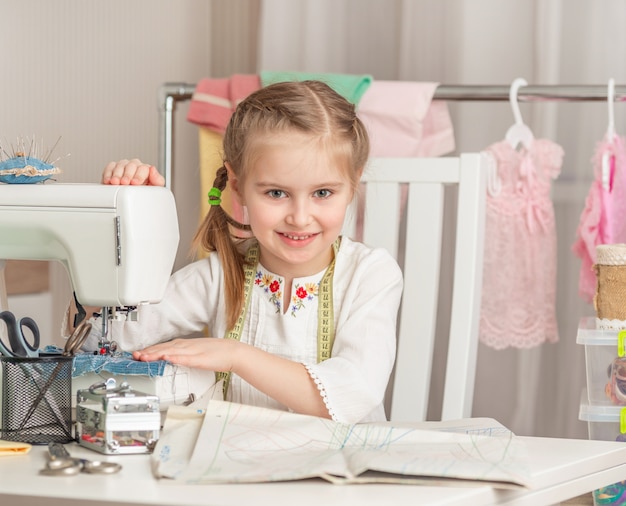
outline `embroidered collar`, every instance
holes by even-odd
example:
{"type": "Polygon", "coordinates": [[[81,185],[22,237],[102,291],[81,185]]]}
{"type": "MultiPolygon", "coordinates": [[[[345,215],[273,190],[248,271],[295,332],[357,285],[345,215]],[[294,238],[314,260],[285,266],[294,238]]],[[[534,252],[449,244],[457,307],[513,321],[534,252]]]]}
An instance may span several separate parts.
{"type": "MultiPolygon", "coordinates": [[[[314,275],[295,279],[292,287],[290,309],[291,316],[296,317],[299,311],[305,309],[309,306],[308,302],[315,300],[319,294],[319,288],[321,280],[326,270],[326,269],[314,275]]],[[[282,312],[285,282],[284,278],[272,273],[259,264],[257,267],[254,284],[258,289],[262,290],[264,295],[276,308],[277,313],[282,312]]]]}

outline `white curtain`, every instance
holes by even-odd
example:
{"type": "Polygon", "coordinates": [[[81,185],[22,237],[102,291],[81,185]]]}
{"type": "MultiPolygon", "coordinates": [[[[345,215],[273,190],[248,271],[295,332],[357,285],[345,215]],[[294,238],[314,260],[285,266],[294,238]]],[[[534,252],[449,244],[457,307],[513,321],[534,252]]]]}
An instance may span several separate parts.
{"type": "MultiPolygon", "coordinates": [[[[626,82],[626,34],[622,22],[626,17],[626,3],[619,0],[509,0],[299,0],[262,0],[259,34],[258,70],[281,70],[370,74],[375,78],[438,82],[444,84],[488,84],[509,85],[516,77],[524,77],[530,84],[606,84],[611,77],[619,84],[626,82]]],[[[577,293],[580,262],[570,251],[592,174],[590,160],[596,144],[607,130],[607,104],[603,102],[543,102],[521,105],[524,121],[532,127],[535,136],[551,139],[564,147],[565,157],[561,175],[554,185],[553,198],[557,221],[558,261],[557,316],[561,342],[528,350],[507,349],[499,352],[480,345],[474,415],[494,417],[519,434],[587,438],[587,425],[578,420],[581,390],[585,385],[584,348],[575,342],[579,317],[593,314],[593,308],[582,302],[577,293]]],[[[479,151],[502,138],[513,120],[508,102],[450,102],[458,152],[479,151]]],[[[624,134],[624,110],[616,103],[615,117],[617,133],[624,134]]]]}

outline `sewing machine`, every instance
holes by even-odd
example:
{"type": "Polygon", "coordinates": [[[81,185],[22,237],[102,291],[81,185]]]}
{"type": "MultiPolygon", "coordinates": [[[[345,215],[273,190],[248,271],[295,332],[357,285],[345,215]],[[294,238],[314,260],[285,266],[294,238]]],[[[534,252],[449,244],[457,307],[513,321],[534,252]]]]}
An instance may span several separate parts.
{"type": "MultiPolygon", "coordinates": [[[[142,186],[115,186],[96,184],[0,184],[0,304],[4,290],[2,275],[2,259],[58,260],[66,267],[77,300],[82,306],[102,306],[103,336],[107,336],[107,316],[132,319],[132,309],[141,304],[156,303],[162,299],[173,266],[179,239],[177,214],[173,194],[165,188],[142,186]]],[[[199,394],[215,379],[213,373],[170,366],[162,377],[134,376],[130,382],[135,389],[160,395],[163,409],[171,402],[184,402],[189,396],[191,385],[199,384],[193,391],[199,394]]],[[[92,374],[74,378],[71,389],[75,392],[112,376],[104,373],[92,374]]]]}
{"type": "Polygon", "coordinates": [[[167,189],[142,186],[115,186],[95,184],[0,184],[0,259],[57,260],[64,265],[69,275],[77,301],[84,306],[102,306],[102,336],[107,337],[110,308],[128,308],[131,313],[138,304],[159,302],[164,292],[173,264],[179,239],[176,209],[172,194],[167,189]]]}
{"type": "Polygon", "coordinates": [[[76,298],[83,305],[110,308],[160,302],[173,267],[179,239],[177,216],[173,195],[166,188],[141,186],[116,186],[96,184],[0,184],[0,259],[59,260],[67,269],[76,298]]]}
{"type": "MultiPolygon", "coordinates": [[[[7,259],[36,260],[58,260],[65,266],[77,301],[83,306],[102,306],[102,347],[108,343],[108,322],[113,316],[133,319],[137,305],[159,302],[163,295],[174,263],[179,237],[176,208],[173,196],[166,188],[142,186],[116,186],[96,184],[0,184],[0,263],[7,259]]],[[[0,295],[3,310],[7,308],[6,296],[0,295]]],[[[0,294],[5,294],[4,279],[0,279],[0,294]]]]}

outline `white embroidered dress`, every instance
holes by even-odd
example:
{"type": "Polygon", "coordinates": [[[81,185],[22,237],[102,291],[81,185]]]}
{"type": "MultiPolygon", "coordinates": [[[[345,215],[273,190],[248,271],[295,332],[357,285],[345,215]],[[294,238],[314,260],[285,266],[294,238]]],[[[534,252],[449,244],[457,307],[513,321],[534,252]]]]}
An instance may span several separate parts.
{"type": "MultiPolygon", "coordinates": [[[[258,265],[248,310],[242,332],[241,341],[282,357],[303,363],[316,383],[334,420],[348,423],[385,420],[383,398],[395,358],[396,340],[396,320],[402,289],[402,274],[395,260],[384,249],[372,249],[343,237],[337,256],[333,284],[333,296],[335,335],[331,358],[317,364],[318,289],[325,270],[309,277],[293,279],[291,294],[284,294],[284,279],[258,265]],[[292,301],[286,312],[281,311],[285,295],[292,301]]],[[[159,342],[208,329],[210,336],[222,338],[226,333],[223,271],[217,255],[213,253],[208,258],[192,263],[173,274],[162,302],[154,305],[140,306],[138,322],[111,322],[111,337],[124,350],[132,351],[159,342]]],[[[285,408],[232,373],[227,399],[235,402],[281,409],[285,408]]]]}

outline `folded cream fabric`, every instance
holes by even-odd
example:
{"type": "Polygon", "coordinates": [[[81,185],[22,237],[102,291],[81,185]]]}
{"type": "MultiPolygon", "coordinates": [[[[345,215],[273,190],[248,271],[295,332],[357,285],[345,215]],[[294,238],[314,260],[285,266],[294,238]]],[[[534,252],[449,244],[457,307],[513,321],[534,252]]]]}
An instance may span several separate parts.
{"type": "Polygon", "coordinates": [[[31,445],[27,443],[8,441],[4,440],[0,440],[0,457],[7,456],[16,455],[20,455],[28,453],[31,449],[31,445]]]}

